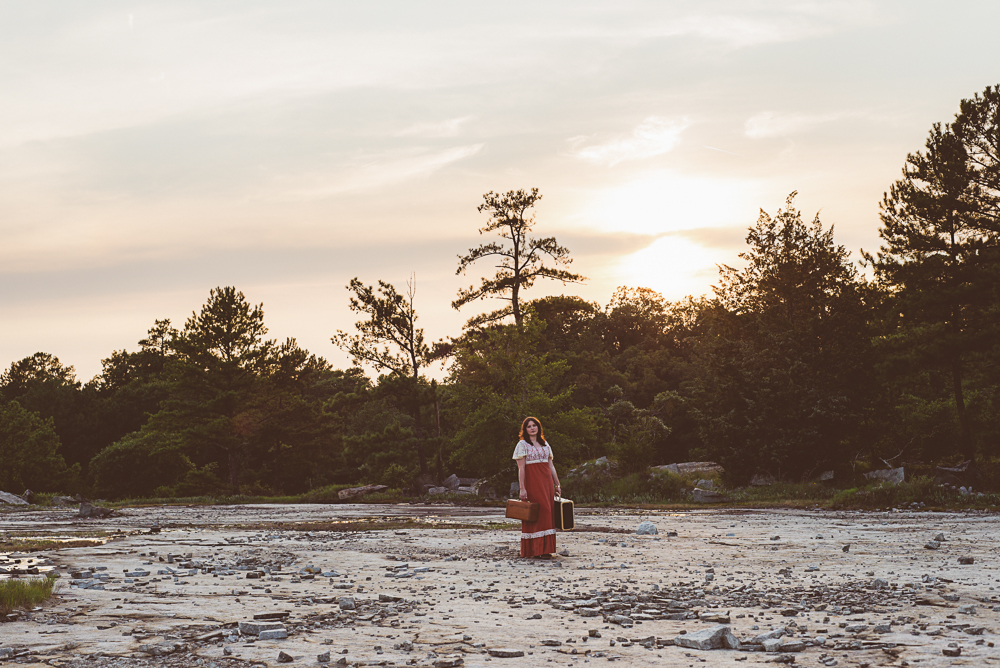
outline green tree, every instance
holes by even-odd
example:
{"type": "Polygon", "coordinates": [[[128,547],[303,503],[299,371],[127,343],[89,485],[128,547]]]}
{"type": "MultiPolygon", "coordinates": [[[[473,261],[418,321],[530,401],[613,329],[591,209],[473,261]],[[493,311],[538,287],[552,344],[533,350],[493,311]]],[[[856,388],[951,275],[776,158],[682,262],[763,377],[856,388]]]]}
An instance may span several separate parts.
{"type": "Polygon", "coordinates": [[[389,387],[394,386],[405,407],[413,418],[415,426],[415,438],[410,439],[417,455],[420,473],[427,474],[427,459],[424,446],[425,436],[422,417],[422,406],[435,400],[427,394],[429,387],[420,372],[431,360],[431,348],[425,343],[423,329],[416,326],[417,316],[415,305],[416,282],[414,276],[407,284],[407,291],[404,296],[390,284],[380,281],[377,289],[363,285],[357,277],[347,287],[353,294],[349,302],[352,311],[366,317],[354,325],[359,333],[353,336],[339,330],[332,342],[350,353],[356,365],[371,364],[379,371],[386,371],[402,380],[399,384],[390,379],[383,383],[390,394],[394,393],[389,387]]]}
{"type": "Polygon", "coordinates": [[[962,112],[952,125],[934,124],[922,151],[908,155],[902,178],[895,182],[881,202],[882,244],[876,256],[864,254],[873,265],[880,284],[891,294],[883,349],[903,373],[912,373],[914,369],[945,369],[950,376],[950,388],[959,430],[957,441],[965,458],[975,458],[977,439],[966,408],[965,380],[970,357],[988,348],[997,337],[997,269],[1000,258],[1000,163],[997,145],[999,133],[997,91],[988,87],[984,96],[962,101],[962,112]]]}
{"type": "Polygon", "coordinates": [[[60,443],[51,419],[44,419],[20,406],[17,401],[0,402],[0,463],[0,489],[19,492],[29,488],[37,492],[64,491],[67,486],[74,484],[73,478],[79,473],[79,464],[70,470],[58,451],[60,443]]]}
{"type": "Polygon", "coordinates": [[[750,249],[739,256],[747,263],[743,269],[722,266],[714,306],[703,314],[705,333],[697,338],[698,375],[690,394],[707,448],[734,481],[743,482],[759,471],[787,477],[803,476],[819,467],[842,467],[848,445],[855,438],[868,393],[865,373],[868,361],[868,289],[849,261],[848,251],[833,242],[833,229],[824,230],[818,218],[807,225],[794,207],[794,192],[774,218],[764,212],[746,237],[750,249]]]}
{"type": "Polygon", "coordinates": [[[265,332],[263,305],[252,306],[234,287],[212,289],[208,300],[199,313],[192,313],[173,343],[177,358],[170,360],[171,386],[159,412],[151,418],[148,428],[159,435],[166,447],[177,449],[199,467],[214,464],[225,476],[232,489],[239,490],[242,475],[256,441],[269,417],[262,381],[273,361],[275,346],[273,341],[264,339],[265,332]]]}
{"type": "Polygon", "coordinates": [[[459,257],[458,275],[464,274],[471,265],[483,258],[496,258],[499,263],[494,276],[482,278],[480,286],[459,290],[458,298],[451,304],[456,310],[471,302],[486,298],[494,298],[509,302],[508,306],[490,313],[482,314],[471,319],[468,326],[478,326],[499,321],[508,316],[513,316],[516,326],[522,326],[521,291],[530,288],[538,278],[547,278],[567,282],[579,282],[586,280],[583,276],[545,264],[544,256],[548,256],[554,265],[569,265],[572,261],[567,248],[560,246],[553,236],[539,239],[528,236],[535,223],[535,217],[529,211],[541,197],[537,188],[532,188],[530,194],[522,190],[510,191],[503,195],[490,191],[484,195],[484,201],[478,208],[479,213],[488,212],[489,218],[486,225],[478,230],[480,234],[497,231],[506,243],[489,242],[470,249],[468,254],[459,257]]]}

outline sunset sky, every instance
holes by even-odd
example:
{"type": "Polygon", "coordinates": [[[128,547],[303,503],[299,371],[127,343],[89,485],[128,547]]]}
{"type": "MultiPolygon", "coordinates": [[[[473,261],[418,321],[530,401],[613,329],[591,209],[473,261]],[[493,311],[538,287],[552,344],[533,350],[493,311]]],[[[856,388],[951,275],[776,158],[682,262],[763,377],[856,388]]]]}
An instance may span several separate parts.
{"type": "Polygon", "coordinates": [[[450,309],[457,289],[478,281],[477,275],[455,276],[458,254],[481,242],[478,206],[484,192],[539,187],[537,235],[554,236],[573,253],[572,270],[590,277],[584,286],[538,283],[528,297],[574,293],[605,305],[617,285],[651,287],[670,299],[710,292],[718,263],[734,264],[760,208],[773,213],[795,189],[804,215],[835,225],[837,241],[853,251],[878,247],[878,201],[899,174],[907,153],[920,149],[932,124],[951,120],[960,100],[1000,81],[1000,2],[837,1],[451,2],[212,1],[84,2],[37,0],[0,4],[0,368],[37,351],[52,352],[88,381],[114,349],[133,349],[157,317],[182,324],[216,286],[233,285],[263,307],[272,338],[289,337],[342,367],[349,361],[328,339],[353,325],[345,287],[352,277],[401,285],[415,272],[418,310],[429,340],[457,334],[476,308],[450,309]]]}

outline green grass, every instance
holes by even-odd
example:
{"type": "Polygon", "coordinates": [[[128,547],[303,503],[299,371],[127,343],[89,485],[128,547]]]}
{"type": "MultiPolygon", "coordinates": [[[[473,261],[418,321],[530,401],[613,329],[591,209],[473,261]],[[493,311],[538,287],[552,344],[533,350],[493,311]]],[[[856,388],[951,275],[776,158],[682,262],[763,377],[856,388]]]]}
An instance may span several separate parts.
{"type": "Polygon", "coordinates": [[[19,579],[0,580],[0,613],[6,614],[18,609],[31,609],[52,596],[58,575],[51,575],[44,578],[34,578],[25,580],[19,579]]]}

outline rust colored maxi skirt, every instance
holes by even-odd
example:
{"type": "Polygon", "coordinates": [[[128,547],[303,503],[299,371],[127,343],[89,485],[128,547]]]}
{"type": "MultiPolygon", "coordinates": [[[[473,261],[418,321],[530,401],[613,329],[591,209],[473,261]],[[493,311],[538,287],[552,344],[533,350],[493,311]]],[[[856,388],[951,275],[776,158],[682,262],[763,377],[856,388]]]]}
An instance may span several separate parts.
{"type": "Polygon", "coordinates": [[[520,557],[532,557],[556,552],[556,532],[554,524],[554,486],[548,461],[525,465],[525,485],[529,502],[539,503],[538,522],[522,522],[522,527],[520,557]]]}

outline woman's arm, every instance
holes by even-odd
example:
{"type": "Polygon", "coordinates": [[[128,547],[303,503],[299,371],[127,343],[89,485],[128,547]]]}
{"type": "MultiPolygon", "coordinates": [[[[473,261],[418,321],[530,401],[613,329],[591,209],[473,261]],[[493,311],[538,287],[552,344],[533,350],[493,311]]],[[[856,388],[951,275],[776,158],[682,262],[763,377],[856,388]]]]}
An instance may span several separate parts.
{"type": "Polygon", "coordinates": [[[555,469],[553,460],[550,456],[549,463],[550,471],[553,481],[555,489],[557,495],[561,496],[561,487],[556,469],[555,469]]]}
{"type": "Polygon", "coordinates": [[[525,466],[526,458],[520,458],[515,460],[518,468],[519,492],[519,496],[520,500],[524,501],[528,499],[527,491],[525,485],[525,466]]]}

